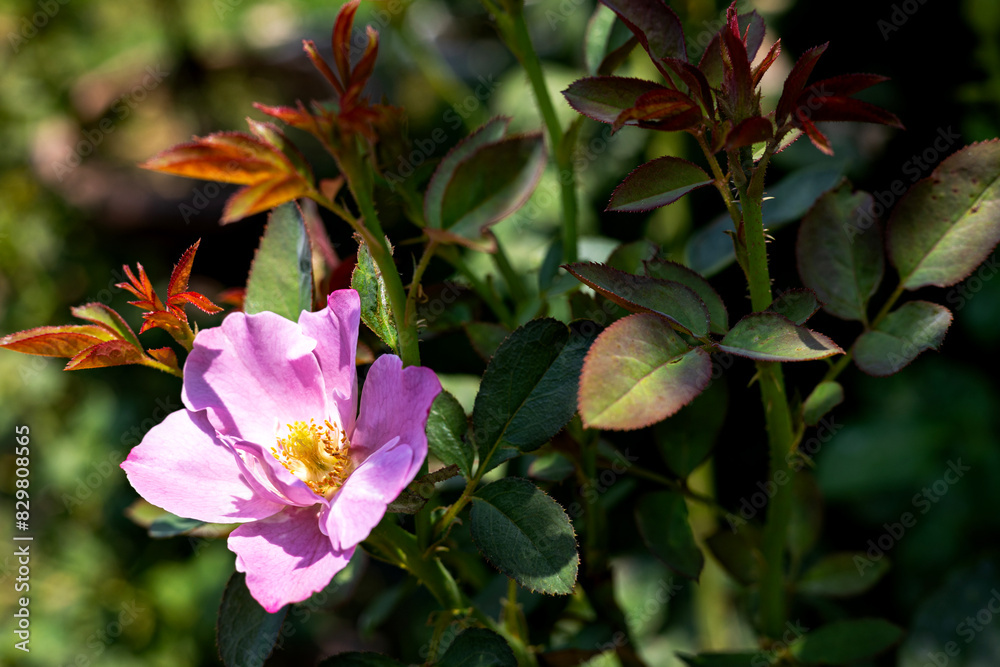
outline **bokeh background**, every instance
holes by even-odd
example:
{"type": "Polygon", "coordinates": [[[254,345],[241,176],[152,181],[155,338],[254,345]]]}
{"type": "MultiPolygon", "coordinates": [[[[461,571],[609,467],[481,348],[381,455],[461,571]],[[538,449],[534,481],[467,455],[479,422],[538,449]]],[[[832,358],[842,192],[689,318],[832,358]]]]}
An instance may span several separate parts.
{"type": "MultiPolygon", "coordinates": [[[[97,300],[117,308],[138,328],[138,314],[118,288],[123,264],[142,263],[159,289],[182,250],[201,238],[191,286],[211,297],[244,283],[265,218],[261,215],[223,228],[217,224],[229,188],[144,172],[135,164],[193,135],[245,127],[245,116],[263,118],[250,103],[285,104],[330,94],[300,50],[303,37],[326,49],[338,3],[309,0],[67,0],[1,0],[0,25],[0,333],[72,321],[68,307],[97,300]]],[[[190,537],[152,539],[124,513],[137,498],[117,465],[150,427],[179,406],[179,380],[150,370],[127,367],[65,374],[62,361],[0,352],[0,608],[4,609],[0,664],[194,667],[219,664],[214,643],[215,614],[234,560],[223,541],[190,537]],[[31,654],[16,651],[10,631],[17,563],[13,555],[14,428],[19,424],[31,429],[31,654]]],[[[957,316],[941,353],[924,355],[902,374],[885,380],[845,373],[848,401],[833,413],[838,432],[817,453],[816,479],[825,501],[822,533],[810,558],[833,551],[864,551],[908,510],[918,522],[885,551],[893,567],[875,589],[859,599],[809,604],[792,610],[807,627],[837,616],[885,616],[910,631],[899,649],[876,664],[920,667],[952,639],[962,647],[951,665],[996,665],[1000,650],[1000,619],[989,618],[968,642],[955,629],[966,616],[975,617],[999,586],[1000,487],[999,381],[1000,281],[990,259],[985,269],[941,295],[957,316]],[[913,500],[959,460],[972,469],[924,508],[913,500]]],[[[899,114],[908,131],[861,125],[830,127],[837,155],[827,159],[803,142],[775,158],[772,183],[808,165],[845,174],[860,188],[887,193],[895,180],[910,183],[959,146],[1000,135],[1000,5],[990,0],[825,3],[760,0],[753,2],[784,46],[781,73],[809,46],[832,42],[815,75],[870,71],[892,77],[867,98],[899,114]],[[938,136],[953,137],[944,153],[934,147],[938,136]]],[[[375,24],[383,38],[371,94],[408,110],[410,139],[425,139],[440,127],[448,140],[432,149],[433,158],[493,114],[508,114],[522,130],[540,126],[530,90],[480,5],[470,0],[418,0],[390,5],[365,0],[358,21],[375,24]]],[[[747,647],[752,638],[732,583],[710,564],[701,588],[687,584],[668,604],[648,604],[667,572],[640,548],[630,516],[636,478],[619,479],[601,497],[620,531],[612,557],[620,601],[649,664],[673,665],[673,650],[747,647]]],[[[308,665],[333,652],[366,647],[417,661],[433,605],[398,574],[365,560],[290,618],[284,648],[269,664],[308,665]]],[[[613,186],[642,160],[669,153],[698,160],[689,138],[626,129],[605,142],[596,123],[585,122],[582,141],[592,154],[580,176],[584,257],[603,260],[615,245],[647,237],[676,257],[692,233],[719,215],[718,202],[705,191],[651,215],[601,214],[613,186]]],[[[766,450],[756,392],[745,393],[751,366],[737,363],[725,376],[732,404],[719,434],[714,466],[698,473],[726,507],[737,508],[766,475],[766,450]]],[[[553,95],[583,74],[582,37],[592,0],[538,0],[526,9],[553,95]]],[[[530,204],[496,229],[519,271],[535,276],[559,225],[554,174],[547,174],[530,204]]],[[[443,324],[428,331],[424,359],[468,405],[484,365],[460,332],[443,324]]],[[[525,596],[521,600],[540,629],[556,623],[556,645],[589,647],[603,641],[583,606],[525,596]]],[[[671,2],[695,43],[718,29],[725,4],[710,0],[671,2]]],[[[612,438],[652,469],[663,468],[655,448],[672,438],[670,427],[612,438]]],[[[796,287],[793,227],[777,232],[772,248],[776,287],[796,287]]],[[[482,604],[494,610],[506,587],[487,567],[470,565],[464,575],[479,586],[482,604]]],[[[741,276],[731,266],[712,278],[730,304],[742,302],[741,276]]],[[[857,329],[820,313],[813,325],[843,343],[857,335],[857,329]]],[[[388,233],[397,243],[417,235],[387,200],[388,233]]],[[[354,253],[348,229],[331,221],[328,229],[342,257],[354,253]]],[[[645,54],[637,50],[622,72],[654,78],[645,54]]],[[[312,143],[292,133],[322,174],[332,167],[312,143]]],[[[478,314],[461,303],[442,322],[454,324],[478,314]]],[[[713,431],[722,418],[708,410],[694,427],[713,431]]],[[[793,371],[791,380],[816,381],[817,369],[793,371]]],[[[571,482],[552,485],[555,496],[572,498],[571,482]]],[[[449,279],[447,267],[433,265],[429,281],[449,279]]],[[[145,335],[147,346],[166,345],[155,331],[145,335]]],[[[576,115],[556,96],[565,124],[576,115]]],[[[766,82],[764,92],[775,104],[775,83],[766,82]]]]}

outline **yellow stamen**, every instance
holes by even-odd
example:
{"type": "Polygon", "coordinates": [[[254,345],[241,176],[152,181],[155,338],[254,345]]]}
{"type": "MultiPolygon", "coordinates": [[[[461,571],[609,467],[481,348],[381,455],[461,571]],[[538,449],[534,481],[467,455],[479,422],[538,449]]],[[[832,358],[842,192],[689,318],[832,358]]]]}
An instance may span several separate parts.
{"type": "Polygon", "coordinates": [[[350,444],[346,435],[340,427],[326,420],[323,426],[317,426],[314,419],[307,424],[301,420],[287,425],[288,435],[284,438],[277,438],[277,446],[271,449],[272,453],[279,462],[294,475],[306,483],[317,495],[331,497],[341,486],[349,474],[351,464],[348,452],[350,444]]]}

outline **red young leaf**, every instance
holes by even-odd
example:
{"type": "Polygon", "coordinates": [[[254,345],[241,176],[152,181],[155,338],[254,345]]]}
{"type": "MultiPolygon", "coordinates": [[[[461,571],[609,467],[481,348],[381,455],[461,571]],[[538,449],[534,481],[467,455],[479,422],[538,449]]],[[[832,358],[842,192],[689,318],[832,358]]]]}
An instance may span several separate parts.
{"type": "Polygon", "coordinates": [[[754,113],[754,90],[746,44],[741,36],[734,2],[727,12],[727,26],[722,30],[721,55],[724,66],[723,71],[722,90],[729,103],[730,111],[734,116],[734,121],[740,121],[754,113]]]}
{"type": "Polygon", "coordinates": [[[670,78],[668,72],[661,63],[663,58],[676,58],[687,61],[687,50],[681,22],[675,12],[661,0],[600,0],[612,10],[633,33],[650,56],[654,64],[669,82],[670,78]]]}
{"type": "Polygon", "coordinates": [[[376,30],[370,26],[366,26],[366,32],[368,40],[365,50],[352,73],[352,88],[357,88],[357,94],[361,93],[361,89],[365,86],[373,71],[378,51],[378,34],[376,30]]]}
{"type": "Polygon", "coordinates": [[[77,370],[143,363],[145,356],[141,349],[123,340],[113,340],[96,344],[74,356],[68,363],[64,370],[77,370]]]}
{"type": "Polygon", "coordinates": [[[770,120],[764,117],[756,116],[745,120],[735,127],[726,135],[725,148],[729,150],[751,145],[771,139],[773,135],[773,128],[770,120]]]}
{"type": "Polygon", "coordinates": [[[200,243],[200,239],[182,253],[181,257],[175,265],[171,274],[168,285],[168,298],[181,293],[187,290],[194,258],[200,243]]]}
{"type": "Polygon", "coordinates": [[[142,265],[137,263],[139,277],[137,278],[126,264],[123,268],[129,281],[128,283],[116,283],[116,287],[127,290],[138,297],[140,301],[130,301],[129,304],[136,306],[145,310],[162,310],[164,306],[156,294],[142,265]]]}
{"type": "Polygon", "coordinates": [[[612,126],[613,131],[617,131],[626,124],[637,124],[644,127],[669,131],[685,129],[694,126],[701,118],[701,113],[696,103],[687,96],[675,90],[662,89],[648,92],[638,98],[634,107],[622,111],[615,120],[612,126]]]}
{"type": "Polygon", "coordinates": [[[231,305],[235,311],[242,311],[245,298],[245,288],[231,288],[223,291],[218,297],[218,299],[221,303],[231,305]]]}
{"type": "Polygon", "coordinates": [[[806,91],[815,91],[820,97],[845,96],[850,96],[879,83],[889,81],[888,77],[872,74],[845,74],[822,80],[809,85],[806,91]]]}
{"type": "Polygon", "coordinates": [[[314,65],[335,89],[339,95],[343,95],[344,88],[333,71],[322,57],[312,40],[303,40],[303,49],[314,65]]]}
{"type": "Polygon", "coordinates": [[[143,168],[192,178],[247,185],[254,185],[283,177],[294,171],[293,165],[281,152],[262,140],[241,132],[217,133],[169,148],[139,166],[143,168]]]}
{"type": "Polygon", "coordinates": [[[351,32],[356,12],[360,4],[360,0],[352,0],[341,7],[336,18],[332,36],[332,47],[334,60],[345,88],[346,89],[351,79],[350,57],[351,45],[351,32]]]}
{"type": "Polygon", "coordinates": [[[792,69],[784,84],[783,90],[777,106],[775,119],[779,127],[786,121],[794,109],[809,77],[819,58],[825,51],[829,43],[825,43],[808,50],[801,56],[792,69]]]}
{"type": "Polygon", "coordinates": [[[889,111],[863,101],[845,97],[835,96],[837,97],[815,98],[812,105],[819,108],[809,111],[809,118],[813,121],[842,121],[865,122],[888,125],[901,129],[905,129],[897,117],[889,111]]]}
{"type": "Polygon", "coordinates": [[[0,347],[23,353],[41,356],[62,357],[72,357],[93,346],[113,339],[113,335],[104,328],[90,325],[65,325],[61,326],[43,326],[7,335],[0,339],[0,347]]]}
{"type": "Polygon", "coordinates": [[[833,151],[826,136],[813,124],[809,118],[803,115],[797,115],[798,122],[796,123],[805,133],[816,148],[828,155],[833,155],[833,151]]]}
{"type": "Polygon", "coordinates": [[[759,85],[765,73],[777,59],[781,51],[780,44],[780,39],[778,39],[772,45],[768,52],[759,64],[752,69],[752,84],[755,89],[759,85]]]}
{"type": "Polygon", "coordinates": [[[168,303],[172,311],[177,312],[182,312],[183,304],[190,304],[208,314],[213,314],[223,310],[202,294],[191,291],[175,294],[169,299],[168,303]]]}
{"type": "Polygon", "coordinates": [[[709,83],[702,72],[696,67],[685,61],[673,58],[664,58],[663,62],[668,66],[678,75],[688,88],[692,96],[697,96],[702,103],[710,118],[714,116],[714,100],[709,83]]]}
{"type": "Polygon", "coordinates": [[[170,311],[156,311],[154,312],[148,312],[143,314],[144,322],[140,329],[140,333],[144,333],[153,328],[160,328],[170,333],[172,337],[177,338],[185,336],[183,321],[170,311]]]}
{"type": "Polygon", "coordinates": [[[665,91],[669,89],[660,84],[640,79],[614,76],[601,76],[581,79],[571,84],[563,93],[570,106],[583,115],[601,122],[612,124],[624,110],[634,107],[641,96],[651,91],[665,91]]]}
{"type": "Polygon", "coordinates": [[[254,214],[269,210],[284,203],[306,196],[310,191],[310,187],[296,174],[240,189],[227,202],[220,223],[225,224],[237,221],[254,214]]]}
{"type": "Polygon", "coordinates": [[[172,348],[164,347],[165,348],[149,349],[148,354],[154,359],[176,370],[180,370],[178,363],[176,354],[172,348]]]}

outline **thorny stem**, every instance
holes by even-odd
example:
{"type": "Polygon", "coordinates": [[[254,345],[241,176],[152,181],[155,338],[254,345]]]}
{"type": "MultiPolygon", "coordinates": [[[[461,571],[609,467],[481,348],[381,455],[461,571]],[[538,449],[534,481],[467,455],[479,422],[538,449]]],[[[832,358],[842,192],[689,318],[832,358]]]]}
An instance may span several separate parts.
{"type": "Polygon", "coordinates": [[[438,243],[434,240],[430,240],[425,248],[423,253],[414,271],[406,300],[405,313],[405,320],[408,325],[416,326],[416,304],[420,288],[421,280],[426,269],[437,248],[438,243]]]}

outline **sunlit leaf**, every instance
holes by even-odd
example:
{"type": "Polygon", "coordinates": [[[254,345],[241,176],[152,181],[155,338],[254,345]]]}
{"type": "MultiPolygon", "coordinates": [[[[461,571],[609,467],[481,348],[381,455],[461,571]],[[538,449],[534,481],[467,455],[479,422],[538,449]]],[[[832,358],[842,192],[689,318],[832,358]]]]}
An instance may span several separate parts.
{"type": "Polygon", "coordinates": [[[361,304],[361,320],[393,351],[398,350],[398,333],[385,282],[381,272],[371,256],[367,243],[359,238],[357,262],[351,277],[351,287],[359,293],[361,304]]]}
{"type": "Polygon", "coordinates": [[[111,340],[115,337],[106,328],[90,325],[65,325],[61,326],[44,326],[10,334],[0,339],[0,347],[27,354],[56,357],[73,357],[86,349],[102,342],[111,340]]]}
{"type": "Polygon", "coordinates": [[[124,340],[110,340],[90,347],[73,357],[68,363],[64,370],[77,370],[135,364],[141,364],[145,358],[141,349],[124,340]]]}
{"type": "Polygon", "coordinates": [[[831,410],[845,400],[842,386],[838,383],[833,381],[825,381],[818,384],[803,403],[802,410],[804,423],[811,426],[816,425],[831,410]]]}
{"type": "Polygon", "coordinates": [[[268,223],[254,258],[247,284],[243,310],[249,314],[265,311],[273,312],[296,322],[301,312],[312,308],[312,260],[309,240],[301,212],[295,203],[287,203],[276,209],[269,217],[268,223]]]}
{"type": "Polygon", "coordinates": [[[104,328],[118,338],[139,349],[142,347],[131,327],[127,324],[122,316],[114,310],[104,304],[95,302],[71,308],[71,312],[74,316],[94,323],[104,328]]]}
{"type": "Polygon", "coordinates": [[[710,329],[712,333],[725,334],[728,329],[728,313],[724,303],[718,293],[704,277],[692,270],[679,263],[661,259],[656,259],[644,262],[646,275],[661,279],[680,283],[690,288],[704,303],[709,313],[710,319],[710,329]]]}
{"type": "Polygon", "coordinates": [[[637,212],[646,211],[673,203],[689,192],[713,183],[713,179],[697,165],[683,159],[667,156],[646,163],[633,170],[614,191],[606,210],[620,212],[637,212]]]}
{"type": "Polygon", "coordinates": [[[837,354],[844,354],[843,350],[827,337],[796,324],[778,313],[761,312],[748,315],[739,321],[723,339],[719,345],[720,350],[761,361],[803,361],[821,359],[837,354]]]}

